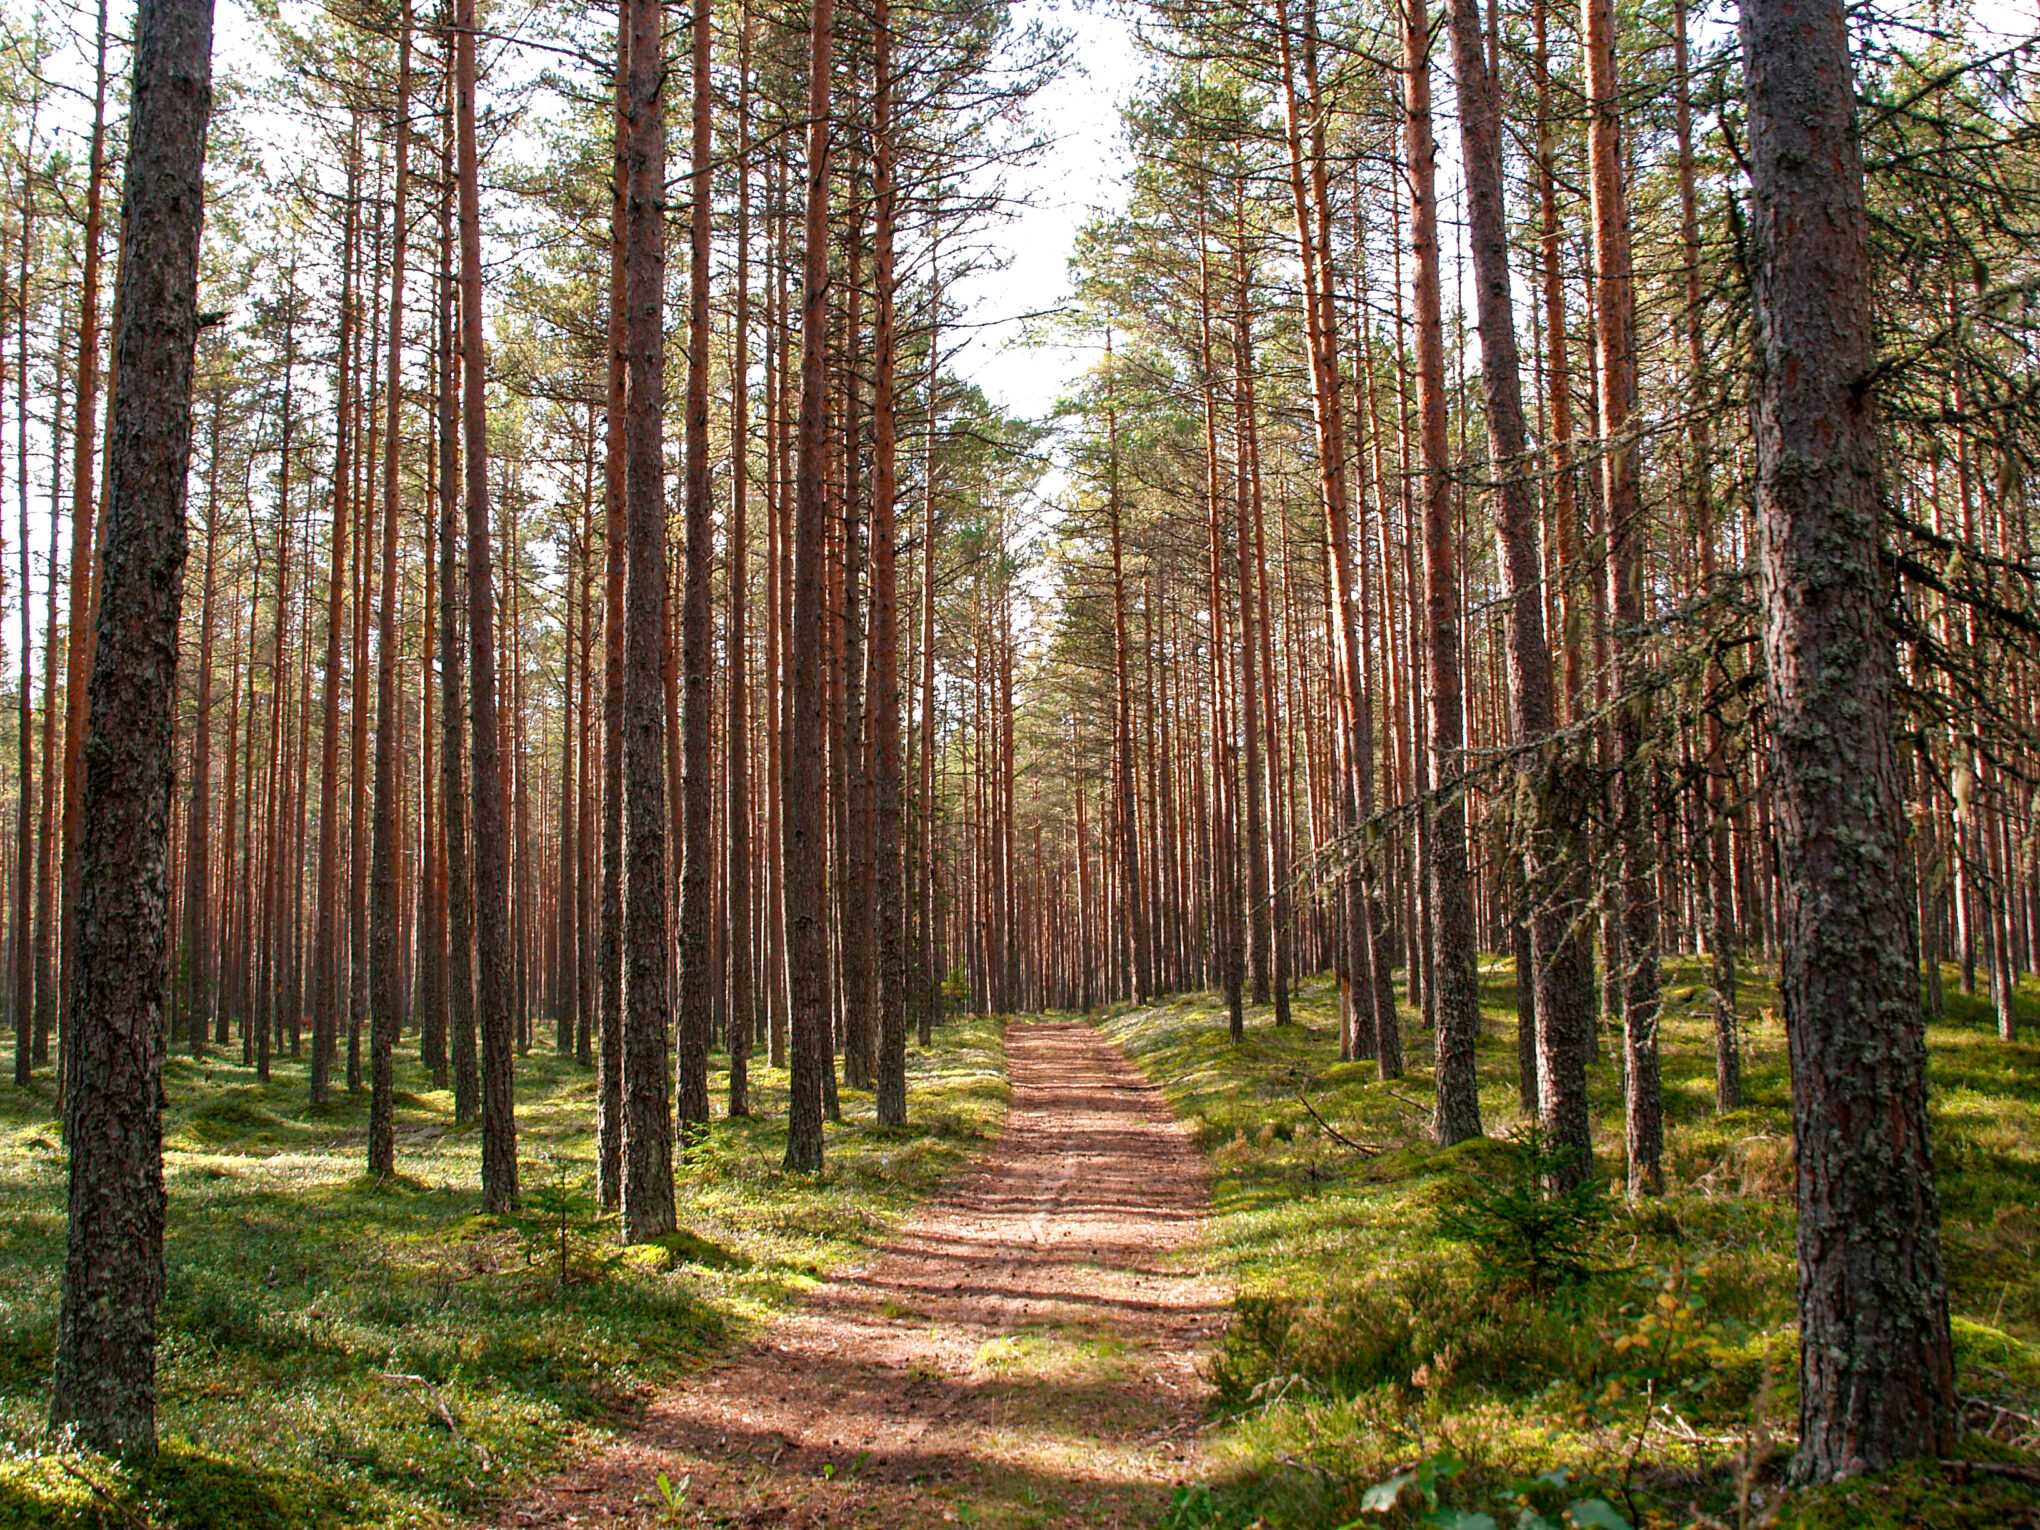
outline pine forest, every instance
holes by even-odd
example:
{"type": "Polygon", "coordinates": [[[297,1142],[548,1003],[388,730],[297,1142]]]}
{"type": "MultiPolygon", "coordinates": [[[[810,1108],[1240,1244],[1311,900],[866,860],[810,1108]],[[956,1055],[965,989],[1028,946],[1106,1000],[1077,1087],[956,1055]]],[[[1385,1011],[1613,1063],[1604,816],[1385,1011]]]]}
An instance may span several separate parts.
{"type": "Polygon", "coordinates": [[[2027,0],[896,0],[0,0],[0,1286],[0,1527],[1089,1526],[1150,1530],[1991,1530],[2040,1524],[2040,30],[2027,0]]]}

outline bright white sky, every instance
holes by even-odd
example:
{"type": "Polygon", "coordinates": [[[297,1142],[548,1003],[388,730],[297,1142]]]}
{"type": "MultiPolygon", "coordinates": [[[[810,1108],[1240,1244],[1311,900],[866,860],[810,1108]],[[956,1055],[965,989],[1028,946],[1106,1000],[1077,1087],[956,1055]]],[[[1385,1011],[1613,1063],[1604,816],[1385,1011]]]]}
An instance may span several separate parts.
{"type": "Polygon", "coordinates": [[[1021,316],[1053,309],[1069,296],[1068,260],[1078,231],[1095,213],[1118,204],[1126,161],[1117,110],[1137,86],[1140,67],[1129,26],[1113,8],[1087,2],[1080,8],[1066,0],[1014,0],[1015,28],[1036,20],[1073,35],[1073,66],[1036,96],[1032,116],[1037,129],[1054,135],[1039,163],[1008,175],[1009,189],[1029,206],[995,236],[1011,253],[1006,269],[978,274],[962,286],[972,322],[982,326],[952,364],[1010,412],[1033,418],[1045,415],[1070,383],[1092,361],[1088,352],[1064,346],[1027,343],[1021,316]]]}

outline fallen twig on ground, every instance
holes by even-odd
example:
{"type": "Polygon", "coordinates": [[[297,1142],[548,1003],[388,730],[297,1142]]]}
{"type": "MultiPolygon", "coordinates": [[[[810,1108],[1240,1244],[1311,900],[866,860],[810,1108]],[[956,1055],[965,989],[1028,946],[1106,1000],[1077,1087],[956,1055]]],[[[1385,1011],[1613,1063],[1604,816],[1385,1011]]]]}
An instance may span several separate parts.
{"type": "Polygon", "coordinates": [[[1939,1463],[1954,1481],[1961,1482],[1971,1475],[1991,1476],[2040,1486],[2040,1468],[2000,1462],[1983,1462],[1943,1458],[1939,1463]]]}
{"type": "Polygon", "coordinates": [[[1298,1098],[1304,1109],[1325,1133],[1333,1140],[1350,1151],[1364,1158],[1378,1156],[1386,1150],[1382,1146],[1359,1143],[1347,1137],[1324,1119],[1311,1103],[1305,1092],[1305,1086],[1300,1084],[1298,1088],[1298,1098]]]}
{"type": "Polygon", "coordinates": [[[485,1445],[464,1435],[456,1415],[436,1385],[419,1374],[378,1372],[379,1379],[417,1387],[424,1393],[434,1413],[445,1426],[454,1440],[470,1445],[477,1453],[484,1470],[494,1470],[493,1458],[485,1445]]]}
{"type": "Polygon", "coordinates": [[[86,1486],[103,1506],[119,1516],[131,1530],[157,1530],[155,1523],[133,1507],[122,1501],[110,1490],[86,1472],[59,1458],[57,1463],[63,1472],[86,1486]]]}

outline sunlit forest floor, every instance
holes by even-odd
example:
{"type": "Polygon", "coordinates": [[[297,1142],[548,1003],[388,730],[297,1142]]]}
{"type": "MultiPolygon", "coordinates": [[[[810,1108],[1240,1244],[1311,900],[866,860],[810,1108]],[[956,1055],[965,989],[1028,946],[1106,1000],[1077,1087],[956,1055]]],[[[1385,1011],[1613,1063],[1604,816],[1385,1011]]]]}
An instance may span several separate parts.
{"type": "MultiPolygon", "coordinates": [[[[1772,986],[1754,979],[1743,990],[1746,1105],[1714,1115],[1712,1039],[1700,969],[1688,960],[1668,967],[1663,1041],[1667,1194],[1635,1208],[1616,1202],[1578,1237],[1587,1273],[1531,1289],[1527,1259],[1501,1257],[1526,1245],[1526,1175],[1516,1106],[1513,966],[1483,963],[1482,1109],[1490,1138],[1442,1151],[1429,1145],[1429,1035],[1405,1016],[1412,1052],[1408,1077],[1383,1085],[1371,1063],[1338,1064],[1334,992],[1314,980],[1286,1032],[1254,1009],[1244,1045],[1229,1045],[1223,1009],[1211,994],[1113,1014],[1103,1024],[1192,1121],[1216,1172],[1208,1257],[1239,1289],[1228,1337],[1210,1364],[1220,1394],[1213,1481],[1178,1495],[1169,1530],[1206,1526],[1322,1530],[1360,1518],[1367,1489],[1429,1463],[1382,1526],[1416,1524],[1424,1486],[1447,1512],[1430,1524],[1499,1525],[1599,1523],[1571,1505],[1598,1497],[1635,1525],[2040,1527],[2040,1490],[2017,1480],[1922,1466],[1777,1504],[1796,1417],[1792,1169],[1784,1034],[1772,986]],[[1299,1102],[1303,1093],[1332,1129],[1379,1155],[1366,1158],[1329,1138],[1299,1102]]],[[[1985,1000],[1961,996],[1949,969],[1947,1019],[1929,1031],[1936,1148],[1969,1461],[2033,1464],[2040,1419],[2040,1044],[1999,1042],[1985,1000]]],[[[1619,1046],[1605,1031],[1591,1075],[1599,1170],[1620,1180],[1623,1146],[1619,1046]]],[[[2040,1025],[2040,993],[2018,998],[2022,1034],[2040,1025]]]]}
{"type": "MultiPolygon", "coordinates": [[[[1257,1008],[1236,1048],[1213,995],[1113,1013],[1100,1024],[1164,1089],[1212,1164],[1215,1199],[1199,1262],[1237,1291],[1225,1337],[1203,1363],[1217,1393],[1205,1483],[1179,1491],[1162,1530],[1330,1530],[1358,1519],[1398,1530],[1438,1504],[1437,1525],[1594,1525],[1596,1499],[1636,1526],[1924,1527],[1928,1530],[2040,1527],[2040,1490],[2016,1478],[1925,1465],[1816,1494],[1781,1494],[1795,1416],[1790,1146],[1783,1030],[1767,983],[1744,987],[1745,1107],[1716,1117],[1706,989],[1694,963],[1669,967],[1663,1040],[1669,1183],[1663,1199],[1543,1221],[1514,1085],[1514,972],[1493,959],[1483,966],[1483,1140],[1442,1151],[1429,1145],[1428,1034],[1406,1014],[1410,1073],[1385,1086],[1368,1063],[1338,1064],[1332,988],[1308,982],[1287,1031],[1257,1008]],[[1368,1489],[1408,1474],[1401,1510],[1365,1514],[1368,1489]]],[[[280,1060],[268,1085],[227,1057],[169,1064],[166,1141],[171,1213],[161,1369],[165,1453],[141,1471],[54,1449],[43,1428],[62,1242],[62,1162],[47,1080],[27,1094],[0,1086],[0,1525],[245,1530],[452,1524],[629,1429],[645,1402],[871,1251],[919,1199],[998,1131],[1007,1095],[998,1021],[950,1023],[932,1054],[912,1058],[913,1127],[879,1131],[867,1096],[850,1091],[819,1183],[781,1175],[785,1074],[758,1068],[758,1120],[718,1124],[679,1172],[682,1232],[662,1248],[623,1251],[593,1204],[593,1075],[539,1047],[518,1064],[525,1206],[510,1219],[477,1215],[479,1141],[419,1070],[400,1071],[398,1181],[363,1179],[364,1096],[309,1107],[303,1064],[280,1060]]],[[[2033,1466],[2040,1421],[2040,1044],[1998,1042],[1985,1001],[1961,996],[1949,970],[1947,1019],[1930,1030],[1936,1139],[1969,1462],[2033,1466]]],[[[1607,1035],[1592,1070],[1600,1171],[1620,1178],[1620,1062],[1607,1035]]],[[[2019,995],[2021,1031],[2040,1030],[2038,989],[2019,995]]]]}
{"type": "MultiPolygon", "coordinates": [[[[265,1086],[233,1057],[175,1058],[167,1068],[168,1285],[159,1368],[163,1455],[141,1472],[53,1450],[44,1428],[64,1230],[62,1161],[48,1080],[28,1094],[0,1084],[0,1526],[158,1526],[165,1530],[284,1530],[447,1523],[630,1424],[645,1397],[743,1336],[862,1252],[946,1173],[997,1132],[1006,1100],[998,1025],[979,1019],[945,1026],[932,1053],[910,1055],[911,1127],[878,1129],[869,1094],[844,1091],[845,1124],[829,1129],[830,1168],[818,1181],[783,1175],[785,1073],[754,1066],[757,1119],[717,1125],[679,1170],[680,1234],[665,1247],[621,1251],[593,1202],[594,1073],[539,1047],[518,1063],[518,1101],[524,1206],[515,1218],[478,1215],[479,1134],[452,1124],[452,1096],[410,1065],[398,1074],[399,1179],[379,1186],[363,1177],[367,1098],[340,1090],[325,1108],[310,1107],[304,1064],[282,1060],[265,1086]]],[[[11,1053],[0,1045],[0,1078],[11,1076],[11,1053]]]]}

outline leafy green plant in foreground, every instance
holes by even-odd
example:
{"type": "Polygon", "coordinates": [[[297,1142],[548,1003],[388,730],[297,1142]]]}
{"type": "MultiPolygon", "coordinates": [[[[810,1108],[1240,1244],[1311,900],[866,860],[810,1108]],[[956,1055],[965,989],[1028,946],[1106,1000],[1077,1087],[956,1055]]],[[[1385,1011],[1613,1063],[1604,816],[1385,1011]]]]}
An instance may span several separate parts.
{"type": "MultiPolygon", "coordinates": [[[[1368,1489],[1361,1502],[1364,1511],[1386,1515],[1404,1509],[1420,1511],[1414,1524],[1439,1530],[1501,1530],[1501,1523],[1491,1514],[1452,1507],[1442,1503],[1445,1485],[1465,1471],[1463,1463],[1449,1453],[1438,1453],[1368,1489]]],[[[1496,1496],[1514,1510],[1511,1530],[1634,1530],[1630,1522],[1599,1497],[1573,1497],[1567,1473],[1552,1470],[1502,1490],[1496,1496]]],[[[1355,1520],[1341,1530],[1366,1530],[1366,1522],[1355,1520]]]]}

